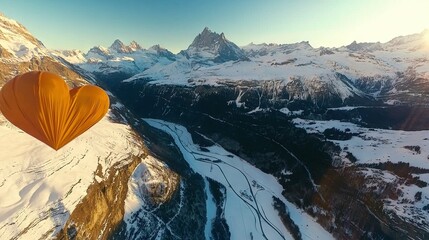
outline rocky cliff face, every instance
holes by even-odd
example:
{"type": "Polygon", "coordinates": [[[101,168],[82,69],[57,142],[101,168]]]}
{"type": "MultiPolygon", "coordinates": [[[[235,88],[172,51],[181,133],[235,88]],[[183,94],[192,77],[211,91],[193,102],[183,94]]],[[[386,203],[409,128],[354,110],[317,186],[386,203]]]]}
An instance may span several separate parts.
{"type": "Polygon", "coordinates": [[[28,32],[26,28],[17,22],[2,15],[0,15],[0,51],[1,55],[0,62],[0,83],[1,85],[15,76],[32,70],[49,71],[57,74],[63,77],[67,81],[70,86],[78,86],[86,83],[86,80],[78,73],[72,70],[68,65],[68,63],[63,63],[50,54],[49,50],[45,48],[43,44],[28,32]]]}
{"type": "MultiPolygon", "coordinates": [[[[425,105],[427,71],[422,67],[428,58],[420,48],[410,48],[411,45],[418,45],[422,35],[404,37],[385,44],[353,43],[346,47],[330,49],[315,49],[305,42],[281,45],[252,45],[245,48],[243,52],[251,61],[212,61],[214,54],[206,49],[216,49],[217,43],[223,39],[206,29],[195,40],[188,50],[184,51],[169,63],[157,63],[150,68],[124,81],[126,72],[119,67],[117,73],[98,76],[99,80],[139,117],[162,119],[184,125],[192,134],[198,144],[205,146],[207,138],[277,179],[284,189],[281,195],[310,215],[336,238],[345,239],[369,238],[374,239],[412,236],[417,239],[424,239],[428,236],[425,228],[403,216],[400,211],[391,210],[387,203],[398,201],[405,204],[411,200],[398,200],[405,196],[400,192],[401,182],[414,181],[407,186],[421,188],[424,184],[401,174],[402,164],[393,163],[396,182],[392,183],[382,177],[378,178],[366,175],[368,171],[378,176],[390,176],[383,166],[365,165],[345,148],[339,147],[335,141],[344,141],[355,135],[333,129],[316,134],[303,131],[290,120],[295,117],[317,120],[334,118],[374,127],[405,129],[404,123],[411,120],[394,118],[395,108],[377,109],[370,106],[384,104],[425,105]],[[326,108],[361,104],[371,109],[337,113],[326,108]],[[396,50],[414,59],[396,58],[380,58],[378,54],[390,54],[396,50]],[[387,119],[385,124],[380,125],[381,119],[387,119]],[[373,188],[374,183],[383,188],[373,188]]],[[[143,224],[150,229],[156,229],[168,221],[169,212],[159,211],[161,220],[148,216],[146,211],[151,208],[144,208],[130,219],[135,223],[143,224]]],[[[289,231],[297,237],[305,233],[286,213],[285,207],[277,201],[276,207],[289,231]]],[[[150,150],[160,153],[168,149],[167,145],[155,142],[161,133],[151,134],[150,127],[140,128],[140,133],[150,139],[150,150]]],[[[213,223],[217,230],[212,236],[230,237],[227,222],[221,217],[223,209],[219,207],[215,210],[220,214],[213,223]]],[[[137,227],[127,233],[124,223],[114,236],[120,238],[148,238],[147,232],[137,233],[137,227]]],[[[203,180],[196,175],[183,178],[185,190],[188,182],[203,195],[203,180]]],[[[169,157],[163,159],[182,177],[190,174],[169,157]]],[[[182,232],[176,226],[162,232],[162,237],[181,236],[182,232]]],[[[212,193],[220,196],[228,187],[211,182],[212,193]]],[[[204,202],[196,195],[187,199],[204,211],[204,202]]],[[[202,234],[203,217],[195,212],[191,212],[198,220],[197,229],[202,234]]],[[[182,202],[189,192],[171,200],[182,202]]],[[[415,111],[408,111],[407,118],[416,118],[415,111]]],[[[219,197],[215,204],[221,203],[226,200],[219,197]]],[[[424,219],[422,224],[426,227],[427,223],[424,219]]],[[[418,125],[424,129],[428,125],[418,125]]],[[[174,208],[171,202],[167,206],[174,208]]]]}
{"type": "Polygon", "coordinates": [[[365,99],[378,103],[426,105],[427,101],[424,92],[428,75],[427,63],[429,58],[425,41],[428,34],[427,30],[421,33],[396,38],[386,43],[360,43],[354,42],[347,46],[335,48],[314,48],[306,41],[290,44],[252,44],[239,48],[233,43],[227,40],[224,34],[218,34],[206,28],[194,39],[187,49],[176,55],[170,53],[164,54],[157,50],[158,54],[152,55],[145,55],[145,62],[132,54],[110,54],[110,59],[117,59],[113,62],[100,56],[96,61],[100,68],[95,69],[88,63],[78,63],[81,67],[97,75],[102,81],[115,79],[115,81],[151,81],[155,84],[168,84],[193,87],[198,85],[215,86],[229,86],[234,85],[239,88],[246,84],[266,86],[265,82],[281,82],[281,86],[287,86],[284,90],[291,100],[307,100],[318,106],[335,106],[339,103],[345,105],[365,99]]]}
{"type": "MultiPolygon", "coordinates": [[[[117,239],[120,233],[129,237],[126,239],[137,239],[130,236],[148,235],[152,230],[142,226],[152,224],[152,222],[140,220],[139,224],[132,222],[127,222],[128,218],[132,218],[134,213],[129,212],[127,201],[131,201],[133,190],[137,190],[142,195],[138,195],[141,199],[145,199],[145,203],[137,207],[161,206],[168,203],[172,200],[173,196],[179,189],[180,180],[178,175],[159,163],[157,159],[152,159],[145,155],[141,156],[132,156],[132,159],[124,159],[110,168],[106,177],[101,181],[94,182],[87,190],[87,194],[79,203],[71,214],[63,228],[56,236],[57,239],[117,239]],[[143,174],[137,175],[134,172],[142,168],[146,169],[143,174]],[[147,183],[135,186],[133,182],[144,182],[147,181],[147,183]],[[146,176],[151,172],[152,176],[146,176]],[[148,178],[152,177],[151,181],[148,178]]],[[[101,178],[103,177],[101,166],[99,164],[96,175],[101,178]]]]}
{"type": "MultiPolygon", "coordinates": [[[[133,43],[127,46],[118,41],[109,49],[100,47],[92,49],[87,63],[73,65],[66,59],[78,57],[78,52],[59,58],[50,54],[18,24],[2,17],[0,28],[14,28],[0,35],[1,55],[5,57],[0,60],[2,81],[29,70],[47,70],[63,76],[72,87],[96,80],[114,94],[109,117],[103,120],[100,126],[59,153],[50,152],[28,139],[19,131],[0,119],[0,142],[17,150],[0,158],[15,164],[0,164],[0,195],[9,197],[0,198],[0,237],[8,239],[22,238],[95,239],[199,239],[203,238],[230,239],[235,225],[227,220],[228,202],[231,196],[231,184],[221,183],[194,171],[177,140],[145,122],[140,118],[157,118],[181,124],[189,131],[195,149],[187,154],[203,162],[210,160],[212,165],[229,163],[209,156],[214,145],[228,152],[221,157],[228,159],[236,156],[267,174],[282,187],[279,194],[271,201],[287,231],[278,236],[308,237],[307,227],[315,221],[333,236],[340,239],[388,239],[401,238],[428,239],[429,220],[425,217],[428,210],[427,169],[411,165],[426,161],[425,145],[389,146],[385,159],[374,159],[358,153],[375,150],[393,141],[370,134],[381,133],[381,129],[420,130],[429,128],[426,122],[415,129],[405,127],[417,124],[427,110],[417,111],[405,104],[411,100],[423,105],[427,92],[426,53],[422,51],[421,34],[397,38],[386,44],[351,44],[347,47],[334,49],[314,49],[306,42],[282,45],[252,45],[241,50],[221,36],[206,29],[195,40],[186,53],[175,55],[156,45],[145,52],[133,43]],[[387,60],[377,57],[377,51],[399,51],[412,57],[387,60]],[[384,106],[379,109],[370,107],[390,100],[402,102],[407,110],[384,106]],[[323,129],[319,120],[343,120],[335,123],[342,129],[331,128],[323,129]],[[314,218],[297,219],[290,209],[296,209],[314,218]],[[15,32],[13,36],[21,45],[7,44],[8,32],[15,32]],[[357,109],[325,109],[350,105],[366,105],[357,109]],[[392,149],[407,153],[403,158],[390,156],[392,149]],[[407,163],[397,162],[407,158],[415,160],[407,163]],[[365,126],[364,131],[348,122],[365,126]],[[140,74],[122,83],[136,72],[140,74]],[[397,118],[398,113],[405,113],[406,117],[397,118]],[[389,75],[376,75],[386,70],[389,75]],[[288,206],[280,198],[294,204],[288,206]],[[241,53],[252,60],[243,59],[241,53]],[[299,126],[300,121],[309,126],[299,126]]],[[[265,191],[264,186],[248,181],[245,189],[235,193],[250,208],[257,202],[252,190],[265,191]]],[[[398,134],[401,145],[406,133],[383,132],[387,136],[398,134]]],[[[247,238],[253,238],[259,228],[253,224],[247,238]]],[[[252,214],[268,220],[272,217],[255,210],[252,214]]],[[[183,129],[177,128],[178,138],[184,135],[183,129]]]]}
{"type": "Polygon", "coordinates": [[[187,50],[180,52],[188,58],[197,63],[208,64],[212,61],[216,63],[221,63],[230,61],[245,60],[249,60],[245,55],[243,51],[236,45],[232,42],[226,39],[224,33],[218,34],[212,31],[206,27],[201,33],[196,36],[192,43],[187,50]]]}
{"type": "MultiPolygon", "coordinates": [[[[100,182],[93,183],[87,190],[87,194],[79,203],[69,217],[63,228],[56,237],[58,239],[106,239],[111,235],[122,220],[125,212],[124,207],[125,200],[128,189],[127,184],[132,173],[144,156],[136,156],[132,159],[122,161],[128,161],[126,165],[119,163],[110,168],[106,179],[100,182]]],[[[100,164],[97,171],[99,177],[103,177],[100,164]]]]}
{"type": "Polygon", "coordinates": [[[11,79],[15,76],[30,71],[47,71],[55,73],[63,77],[66,81],[70,87],[74,87],[84,85],[82,84],[87,84],[87,80],[83,76],[69,68],[67,65],[65,65],[53,58],[48,56],[39,58],[35,57],[31,59],[27,62],[0,62],[0,77],[2,84],[7,81],[11,79]]]}
{"type": "MultiPolygon", "coordinates": [[[[152,178],[161,179],[157,184],[153,182],[140,186],[146,197],[155,203],[162,204],[170,201],[173,195],[178,191],[180,180],[177,175],[157,159],[152,158],[148,161],[148,152],[141,138],[131,129],[126,117],[130,120],[134,119],[131,113],[110,93],[111,107],[107,116],[91,129],[58,151],[54,151],[11,125],[0,114],[0,141],[2,146],[7,146],[8,151],[1,151],[0,184],[1,201],[0,214],[0,239],[44,239],[48,238],[69,239],[106,239],[114,235],[123,223],[127,210],[126,202],[131,177],[137,166],[143,166],[153,174],[152,178]]],[[[63,77],[71,88],[89,83],[94,80],[90,74],[84,75],[76,71],[80,69],[52,54],[20,24],[0,15],[0,86],[18,74],[36,70],[53,72],[63,77]]],[[[134,178],[135,181],[141,181],[148,176],[144,174],[134,178]]]]}
{"type": "MultiPolygon", "coordinates": [[[[399,212],[384,211],[385,199],[397,199],[397,183],[384,182],[383,178],[375,179],[362,173],[368,171],[379,171],[372,166],[353,164],[345,166],[341,164],[343,157],[340,148],[326,138],[338,139],[327,132],[325,136],[307,134],[288,121],[298,114],[301,118],[318,119],[332,118],[332,112],[317,111],[318,107],[306,101],[289,101],[289,96],[283,91],[274,91],[276,83],[272,82],[261,88],[259,84],[254,89],[248,81],[242,88],[219,86],[221,87],[200,86],[191,88],[169,85],[137,84],[133,82],[118,85],[114,88],[117,96],[139,116],[162,119],[182,124],[196,133],[206,136],[229,151],[241,157],[258,168],[276,177],[283,186],[283,194],[287,199],[306,211],[337,238],[366,238],[373,239],[412,236],[417,239],[424,239],[428,233],[415,224],[401,217],[399,212]],[[285,107],[291,111],[286,115],[275,110],[285,107]],[[379,188],[366,187],[374,184],[384,186],[379,188]]],[[[371,123],[372,114],[362,113],[355,115],[337,115],[336,119],[348,120],[359,119],[363,122],[371,123]]],[[[352,154],[344,158],[356,161],[352,154]]],[[[393,168],[401,169],[401,165],[393,164],[393,168]]],[[[389,173],[380,170],[381,176],[389,173]]],[[[205,145],[204,140],[200,140],[199,144],[205,145]]],[[[397,110],[391,109],[392,114],[397,110]]],[[[401,126],[400,122],[395,125],[401,126]]],[[[407,181],[405,177],[402,181],[407,181]]]]}

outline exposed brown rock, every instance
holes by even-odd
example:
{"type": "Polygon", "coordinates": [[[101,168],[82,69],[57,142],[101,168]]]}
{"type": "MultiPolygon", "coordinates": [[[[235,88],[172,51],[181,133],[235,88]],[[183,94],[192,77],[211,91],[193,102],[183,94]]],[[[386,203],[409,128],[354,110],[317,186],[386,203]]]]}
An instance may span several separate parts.
{"type": "MultiPolygon", "coordinates": [[[[32,35],[31,34],[23,25],[17,22],[6,21],[2,21],[0,18],[0,26],[7,29],[15,34],[23,37],[35,45],[39,47],[43,47],[43,44],[32,35]]],[[[4,18],[4,15],[0,13],[0,17],[4,18]]]]}
{"type": "Polygon", "coordinates": [[[87,81],[77,73],[70,69],[66,66],[52,58],[48,57],[38,58],[34,57],[28,62],[9,62],[0,57],[0,87],[7,81],[11,79],[17,75],[25,73],[31,71],[48,71],[59,75],[63,77],[66,81],[69,87],[74,87],[83,85],[88,83],[87,81]]]}
{"type": "Polygon", "coordinates": [[[116,168],[123,163],[119,162],[110,168],[107,179],[100,182],[95,181],[87,190],[87,194],[76,207],[64,227],[57,236],[57,239],[106,239],[120,222],[123,218],[124,212],[124,201],[126,197],[128,188],[127,184],[130,177],[136,167],[141,161],[142,156],[131,156],[131,161],[123,167],[116,168]]]}
{"type": "Polygon", "coordinates": [[[14,55],[8,51],[0,46],[0,58],[10,58],[14,55]]]}
{"type": "Polygon", "coordinates": [[[144,164],[146,169],[142,174],[141,178],[146,180],[145,186],[141,186],[141,190],[145,198],[154,205],[157,205],[170,201],[176,191],[179,187],[180,181],[180,177],[178,174],[167,168],[161,164],[153,162],[145,162],[144,164]]]}

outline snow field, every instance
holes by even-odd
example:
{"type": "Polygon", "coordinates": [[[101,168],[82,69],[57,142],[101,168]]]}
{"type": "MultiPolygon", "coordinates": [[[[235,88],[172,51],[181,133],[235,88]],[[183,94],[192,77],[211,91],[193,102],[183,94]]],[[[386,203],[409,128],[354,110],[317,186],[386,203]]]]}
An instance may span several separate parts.
{"type": "Polygon", "coordinates": [[[62,148],[56,151],[34,138],[23,132],[4,120],[1,114],[0,119],[0,218],[0,239],[9,239],[19,236],[24,239],[31,239],[37,236],[53,236],[64,225],[73,209],[86,194],[86,190],[92,182],[103,180],[94,174],[100,163],[104,177],[109,167],[118,162],[130,160],[130,154],[137,155],[141,152],[138,142],[132,138],[131,130],[125,125],[110,122],[107,116],[87,131],[62,148]]]}
{"type": "MultiPolygon", "coordinates": [[[[417,131],[407,131],[364,128],[352,123],[342,122],[336,120],[326,121],[320,121],[306,120],[298,118],[293,120],[297,127],[303,128],[309,133],[317,133],[321,134],[326,129],[333,127],[343,131],[349,129],[351,133],[359,133],[348,140],[343,141],[329,140],[341,147],[342,151],[343,162],[346,166],[356,164],[373,164],[390,162],[393,163],[407,163],[409,166],[424,169],[429,169],[429,130],[417,131]],[[357,159],[357,163],[351,163],[346,157],[346,152],[352,153],[357,159]],[[419,152],[409,148],[413,146],[419,146],[419,152]]],[[[368,188],[378,188],[386,183],[392,183],[396,184],[397,191],[400,192],[398,199],[384,199],[384,207],[385,211],[392,211],[405,220],[412,223],[421,228],[429,229],[429,216],[423,208],[429,206],[429,186],[419,186],[400,181],[400,178],[392,172],[369,168],[365,168],[361,171],[370,182],[365,186],[368,188]],[[420,193],[421,199],[416,198],[420,193]]],[[[412,174],[412,177],[417,177],[425,183],[429,183],[429,173],[423,174],[412,174]]]]}
{"type": "MultiPolygon", "coordinates": [[[[281,195],[282,187],[273,176],[264,173],[233,154],[227,151],[218,145],[205,148],[209,151],[202,151],[200,147],[193,142],[190,133],[182,126],[160,120],[152,119],[143,119],[151,126],[162,130],[171,135],[186,160],[193,170],[202,176],[212,179],[222,184],[226,189],[225,217],[231,233],[231,239],[250,239],[251,235],[255,239],[293,239],[290,234],[281,221],[277,211],[274,209],[272,197],[275,196],[281,199],[286,205],[290,213],[291,218],[298,226],[304,239],[332,239],[333,237],[325,230],[312,218],[294,205],[290,203],[281,195]]],[[[208,208],[212,208],[213,203],[208,194],[207,199],[208,208]]],[[[206,226],[206,237],[209,233],[208,228],[211,226],[206,226]]],[[[210,218],[207,224],[211,223],[210,218]]]]}

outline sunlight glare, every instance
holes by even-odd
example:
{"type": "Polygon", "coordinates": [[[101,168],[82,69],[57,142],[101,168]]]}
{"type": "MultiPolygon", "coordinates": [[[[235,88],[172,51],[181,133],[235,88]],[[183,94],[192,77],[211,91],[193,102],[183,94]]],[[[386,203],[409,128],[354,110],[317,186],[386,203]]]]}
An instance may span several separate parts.
{"type": "Polygon", "coordinates": [[[429,47],[429,29],[426,29],[424,32],[424,37],[423,35],[425,45],[428,49],[429,47]]]}

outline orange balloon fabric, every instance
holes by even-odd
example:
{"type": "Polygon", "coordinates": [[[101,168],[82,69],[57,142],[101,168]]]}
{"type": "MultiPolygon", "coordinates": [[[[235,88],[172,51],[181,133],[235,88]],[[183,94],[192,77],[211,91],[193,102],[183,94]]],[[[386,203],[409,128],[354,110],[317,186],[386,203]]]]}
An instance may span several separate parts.
{"type": "Polygon", "coordinates": [[[58,75],[52,73],[35,71],[19,75],[6,83],[0,91],[0,109],[3,114],[10,122],[30,135],[38,139],[56,150],[59,149],[87,130],[99,121],[107,113],[109,106],[109,98],[103,89],[92,85],[87,85],[75,88],[70,90],[64,80],[58,75]]]}

